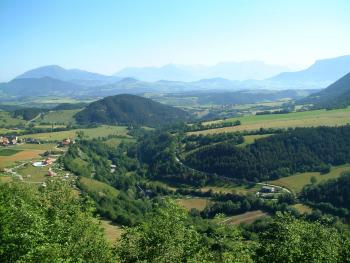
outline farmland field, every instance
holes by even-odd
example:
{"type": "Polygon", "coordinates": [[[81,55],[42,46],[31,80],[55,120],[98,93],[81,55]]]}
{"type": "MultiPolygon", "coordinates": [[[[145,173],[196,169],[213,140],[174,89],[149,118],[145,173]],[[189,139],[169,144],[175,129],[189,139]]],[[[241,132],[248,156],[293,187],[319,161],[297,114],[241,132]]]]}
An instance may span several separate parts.
{"type": "Polygon", "coordinates": [[[250,211],[242,214],[229,217],[223,220],[221,220],[221,223],[229,224],[233,224],[238,225],[242,223],[248,224],[252,223],[258,219],[265,217],[268,215],[267,213],[260,210],[255,210],[257,211],[250,211]]]}
{"type": "Polygon", "coordinates": [[[18,150],[53,150],[56,146],[56,144],[55,143],[51,143],[35,144],[31,144],[26,143],[22,144],[19,144],[15,146],[14,147],[13,145],[11,149],[18,150]]]}
{"type": "Polygon", "coordinates": [[[293,205],[292,207],[293,207],[299,211],[299,213],[304,214],[309,213],[313,210],[310,207],[303,204],[298,203],[298,204],[293,205]]]}
{"type": "Polygon", "coordinates": [[[3,149],[0,148],[0,156],[11,156],[19,152],[21,151],[19,150],[11,149],[7,148],[3,149]]]}
{"type": "MultiPolygon", "coordinates": [[[[236,118],[227,119],[226,121],[230,121],[241,120],[241,125],[237,126],[205,130],[201,131],[194,132],[190,132],[187,134],[206,134],[227,132],[242,131],[246,130],[251,131],[257,130],[261,128],[277,128],[300,127],[314,127],[323,125],[328,126],[345,125],[350,123],[350,107],[345,109],[329,110],[319,110],[300,112],[295,112],[287,114],[253,115],[236,118]]],[[[223,122],[221,120],[214,122],[223,122]]],[[[203,124],[210,124],[208,122],[203,124]]]]}
{"type": "Polygon", "coordinates": [[[108,196],[115,197],[117,197],[119,193],[119,191],[115,188],[105,183],[92,179],[84,177],[80,177],[79,181],[82,188],[87,191],[91,193],[103,195],[104,194],[108,194],[108,196]]]}
{"type": "Polygon", "coordinates": [[[10,156],[0,156],[0,168],[9,167],[7,166],[12,166],[15,162],[20,161],[33,160],[31,159],[41,158],[40,154],[44,152],[46,152],[42,150],[24,150],[10,156]]]}
{"type": "Polygon", "coordinates": [[[119,145],[119,144],[123,142],[127,143],[130,142],[135,142],[135,139],[131,138],[121,137],[119,138],[112,138],[105,141],[103,142],[106,144],[110,146],[115,147],[119,145]]]}
{"type": "Polygon", "coordinates": [[[76,134],[80,131],[83,131],[85,136],[89,138],[105,137],[109,135],[126,136],[127,136],[127,128],[124,126],[101,126],[96,128],[78,129],[66,131],[54,132],[42,133],[30,134],[22,136],[22,138],[32,138],[40,140],[49,141],[58,141],[62,140],[66,138],[74,138],[78,135],[76,134]]]}
{"type": "Polygon", "coordinates": [[[203,198],[184,198],[176,200],[179,205],[187,209],[188,210],[192,210],[190,209],[194,208],[200,211],[204,210],[204,208],[211,202],[207,199],[203,198]]]}
{"type": "Polygon", "coordinates": [[[312,177],[316,177],[317,183],[336,178],[342,175],[342,173],[346,172],[350,172],[350,164],[345,164],[347,165],[344,165],[332,167],[330,172],[326,174],[321,174],[318,172],[311,172],[301,173],[286,177],[283,177],[279,179],[272,181],[269,182],[269,183],[277,185],[288,188],[289,189],[296,193],[299,193],[305,185],[309,184],[312,177]]]}
{"type": "Polygon", "coordinates": [[[25,124],[27,122],[19,118],[15,118],[11,116],[11,113],[3,111],[0,111],[0,127],[14,126],[17,125],[25,124]]]}
{"type": "Polygon", "coordinates": [[[255,193],[262,187],[259,185],[250,186],[246,185],[229,185],[227,186],[220,187],[218,186],[207,186],[200,189],[201,191],[205,192],[210,190],[214,192],[215,193],[231,193],[236,194],[245,195],[249,193],[255,193]]]}
{"type": "Polygon", "coordinates": [[[17,170],[17,173],[23,176],[24,179],[25,177],[25,181],[34,182],[43,182],[48,174],[49,166],[39,167],[35,167],[30,163],[29,163],[23,167],[17,170]]]}
{"type": "Polygon", "coordinates": [[[245,147],[247,145],[251,144],[255,142],[255,140],[262,138],[265,138],[270,136],[273,134],[265,134],[261,135],[248,135],[244,136],[244,142],[242,144],[236,145],[239,147],[245,147]]]}
{"type": "Polygon", "coordinates": [[[101,226],[103,229],[107,239],[109,242],[113,243],[120,238],[122,234],[124,231],[121,227],[113,224],[114,223],[108,220],[102,220],[104,219],[100,220],[101,224],[101,226]]]}
{"type": "Polygon", "coordinates": [[[67,110],[51,111],[44,114],[39,118],[36,121],[36,123],[40,123],[57,124],[62,124],[66,125],[70,123],[73,124],[75,123],[75,120],[73,116],[78,112],[81,110],[79,109],[77,110],[67,110]]]}

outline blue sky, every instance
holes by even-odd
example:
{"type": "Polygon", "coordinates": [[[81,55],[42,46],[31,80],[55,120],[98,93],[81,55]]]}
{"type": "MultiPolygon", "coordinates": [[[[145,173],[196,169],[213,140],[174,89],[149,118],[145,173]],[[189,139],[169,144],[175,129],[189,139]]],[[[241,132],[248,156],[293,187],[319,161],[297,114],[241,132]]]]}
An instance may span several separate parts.
{"type": "Polygon", "coordinates": [[[307,66],[317,59],[350,54],[350,1],[324,0],[315,1],[295,0],[166,0],[55,0],[0,0],[0,81],[7,81],[26,70],[40,66],[55,64],[70,68],[78,68],[107,74],[111,74],[124,67],[133,66],[157,66],[170,63],[183,64],[205,64],[209,65],[225,61],[262,60],[268,63],[295,66],[307,66]]]}

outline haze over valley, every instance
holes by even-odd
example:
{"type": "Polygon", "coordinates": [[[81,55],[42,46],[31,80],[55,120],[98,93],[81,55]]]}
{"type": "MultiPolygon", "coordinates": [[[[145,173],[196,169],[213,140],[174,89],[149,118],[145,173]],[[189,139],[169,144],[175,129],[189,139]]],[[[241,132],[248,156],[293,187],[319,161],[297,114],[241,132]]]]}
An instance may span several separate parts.
{"type": "Polygon", "coordinates": [[[345,263],[350,261],[350,3],[342,0],[324,1],[240,1],[158,1],[154,0],[140,1],[13,1],[5,0],[0,2],[0,167],[0,262],[61,262],[142,263],[164,262],[319,263],[345,263]]]}

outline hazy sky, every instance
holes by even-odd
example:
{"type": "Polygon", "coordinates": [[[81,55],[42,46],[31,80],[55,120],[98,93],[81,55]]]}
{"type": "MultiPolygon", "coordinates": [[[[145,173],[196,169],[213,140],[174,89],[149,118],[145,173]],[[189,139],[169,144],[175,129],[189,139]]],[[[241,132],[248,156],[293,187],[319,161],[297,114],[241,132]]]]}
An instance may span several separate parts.
{"type": "Polygon", "coordinates": [[[350,0],[320,0],[316,1],[308,0],[182,0],[46,0],[0,0],[0,81],[6,81],[29,69],[40,66],[54,64],[69,68],[78,68],[107,74],[111,74],[124,67],[131,66],[157,66],[170,63],[185,64],[213,64],[224,61],[260,60],[273,64],[307,66],[317,59],[350,54],[350,0]]]}

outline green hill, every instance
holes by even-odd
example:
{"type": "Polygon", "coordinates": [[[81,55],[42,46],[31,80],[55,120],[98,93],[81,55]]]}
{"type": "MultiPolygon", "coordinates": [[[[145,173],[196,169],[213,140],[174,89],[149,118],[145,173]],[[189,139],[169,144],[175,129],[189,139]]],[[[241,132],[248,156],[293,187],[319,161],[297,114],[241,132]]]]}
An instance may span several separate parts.
{"type": "Polygon", "coordinates": [[[313,104],[315,108],[341,108],[350,105],[350,73],[349,73],[329,86],[325,89],[317,93],[311,95],[306,98],[299,101],[301,103],[306,103],[313,104]]]}
{"type": "Polygon", "coordinates": [[[125,94],[120,94],[122,95],[110,96],[90,104],[83,110],[75,115],[77,122],[81,124],[90,124],[94,123],[103,124],[126,124],[156,126],[173,123],[185,120],[189,117],[188,113],[182,110],[153,101],[153,100],[133,95],[125,94]]]}

